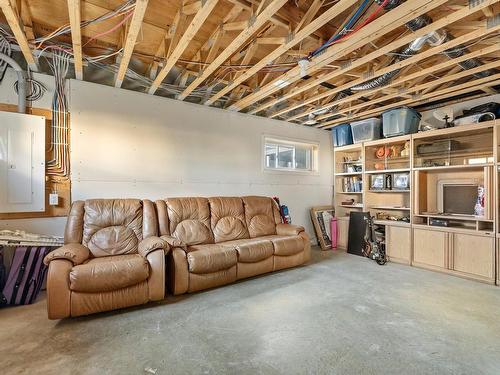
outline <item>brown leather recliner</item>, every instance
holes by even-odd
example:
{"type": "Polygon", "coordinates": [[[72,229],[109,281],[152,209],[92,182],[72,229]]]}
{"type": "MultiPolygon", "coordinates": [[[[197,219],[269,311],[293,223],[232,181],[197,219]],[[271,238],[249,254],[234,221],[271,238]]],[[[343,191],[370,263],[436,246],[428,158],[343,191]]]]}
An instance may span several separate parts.
{"type": "Polygon", "coordinates": [[[281,223],[278,207],[273,199],[266,197],[252,197],[172,198],[156,201],[161,238],[168,242],[171,248],[168,257],[168,273],[167,285],[174,295],[206,289],[230,283],[240,279],[300,265],[310,260],[310,240],[303,227],[281,223]]]}
{"type": "Polygon", "coordinates": [[[83,315],[137,305],[163,299],[165,295],[165,254],[169,248],[168,243],[157,237],[158,227],[155,208],[151,201],[131,199],[100,199],[74,202],[69,215],[65,231],[65,245],[49,253],[43,261],[49,266],[47,281],[47,306],[49,319],[58,319],[83,315]]]}

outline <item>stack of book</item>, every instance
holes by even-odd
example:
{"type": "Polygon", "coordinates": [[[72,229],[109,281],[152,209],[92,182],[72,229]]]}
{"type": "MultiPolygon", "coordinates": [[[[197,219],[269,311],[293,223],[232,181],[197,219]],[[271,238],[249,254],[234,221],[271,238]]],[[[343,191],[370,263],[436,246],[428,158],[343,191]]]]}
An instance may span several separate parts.
{"type": "Polygon", "coordinates": [[[342,183],[343,191],[346,192],[362,192],[362,179],[359,177],[355,176],[353,177],[346,177],[342,179],[342,183]]]}

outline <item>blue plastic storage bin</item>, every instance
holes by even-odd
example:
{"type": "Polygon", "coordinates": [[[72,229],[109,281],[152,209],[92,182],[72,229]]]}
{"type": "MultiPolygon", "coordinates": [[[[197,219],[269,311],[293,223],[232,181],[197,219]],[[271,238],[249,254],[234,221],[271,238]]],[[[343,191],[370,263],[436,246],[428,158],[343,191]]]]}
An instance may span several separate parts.
{"type": "Polygon", "coordinates": [[[408,107],[402,107],[396,109],[388,110],[383,113],[383,136],[386,138],[415,133],[418,131],[421,118],[420,113],[413,109],[408,107]]]}
{"type": "Polygon", "coordinates": [[[352,132],[350,124],[343,124],[337,126],[333,128],[331,132],[332,132],[333,142],[335,147],[339,147],[353,144],[353,139],[352,132]]]}

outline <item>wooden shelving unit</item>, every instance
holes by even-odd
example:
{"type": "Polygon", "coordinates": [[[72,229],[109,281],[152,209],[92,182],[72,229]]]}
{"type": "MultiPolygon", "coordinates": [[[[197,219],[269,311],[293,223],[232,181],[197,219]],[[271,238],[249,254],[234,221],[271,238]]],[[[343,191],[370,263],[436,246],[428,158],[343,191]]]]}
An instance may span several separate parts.
{"type": "Polygon", "coordinates": [[[347,247],[348,220],[347,216],[351,210],[364,210],[376,217],[375,224],[384,228],[386,248],[390,260],[484,282],[500,285],[500,137],[499,120],[484,123],[431,131],[405,136],[373,141],[335,149],[335,161],[346,152],[356,150],[361,156],[361,170],[363,189],[356,207],[345,208],[340,202],[344,193],[338,189],[337,180],[348,175],[335,167],[335,203],[339,213],[341,247],[347,247]],[[471,181],[470,185],[484,188],[484,211],[483,215],[445,214],[440,213],[444,192],[442,185],[448,181],[471,181]],[[373,178],[380,183],[382,175],[393,182],[393,174],[408,174],[409,189],[399,190],[391,185],[373,185],[373,178]],[[430,222],[435,219],[445,220],[447,227],[435,226],[430,222]]]}
{"type": "Polygon", "coordinates": [[[357,211],[364,209],[363,188],[364,161],[363,148],[359,145],[350,145],[336,148],[334,154],[335,176],[335,183],[334,198],[336,213],[338,217],[348,217],[350,212],[354,210],[357,211]],[[349,204],[346,202],[353,202],[353,204],[349,204]]]}

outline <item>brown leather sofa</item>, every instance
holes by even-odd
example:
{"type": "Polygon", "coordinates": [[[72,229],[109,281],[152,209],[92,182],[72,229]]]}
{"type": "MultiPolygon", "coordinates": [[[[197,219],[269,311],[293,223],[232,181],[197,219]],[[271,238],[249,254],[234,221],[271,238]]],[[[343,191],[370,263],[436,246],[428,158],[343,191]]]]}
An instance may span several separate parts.
{"type": "Polygon", "coordinates": [[[65,245],[49,253],[43,261],[49,266],[47,281],[47,306],[49,319],[58,319],[83,315],[137,305],[163,299],[165,295],[165,253],[170,247],[165,241],[157,237],[158,227],[154,204],[150,201],[142,201],[133,199],[109,200],[78,201],[73,203],[65,229],[65,245]]]}
{"type": "Polygon", "coordinates": [[[281,223],[278,207],[273,199],[265,197],[217,197],[213,198],[173,198],[157,201],[156,206],[149,200],[92,200],[73,202],[65,230],[65,245],[49,253],[43,261],[49,266],[47,284],[47,306],[49,319],[58,319],[117,309],[163,299],[166,285],[174,295],[207,289],[257,275],[303,264],[310,259],[310,240],[303,227],[281,223]]]}
{"type": "Polygon", "coordinates": [[[156,201],[159,225],[159,233],[162,239],[169,243],[171,250],[168,254],[167,270],[167,281],[169,289],[174,295],[206,289],[230,283],[242,279],[303,264],[310,259],[310,240],[303,227],[287,224],[282,224],[278,208],[273,199],[265,197],[247,196],[249,197],[173,198],[156,201]]]}

